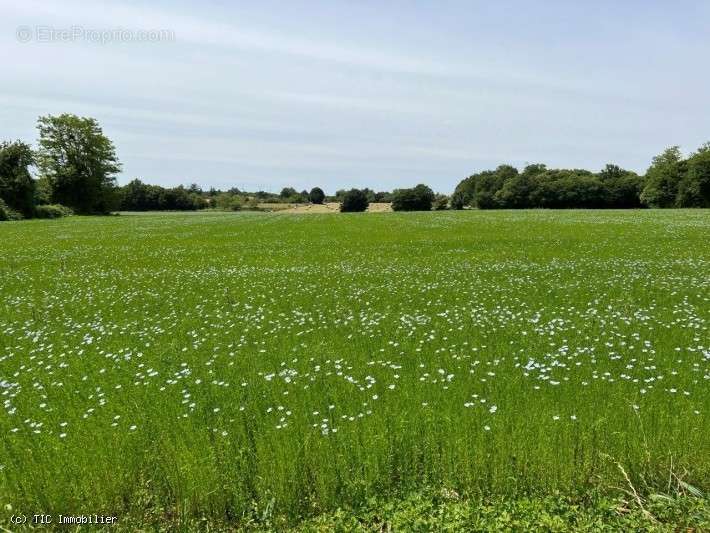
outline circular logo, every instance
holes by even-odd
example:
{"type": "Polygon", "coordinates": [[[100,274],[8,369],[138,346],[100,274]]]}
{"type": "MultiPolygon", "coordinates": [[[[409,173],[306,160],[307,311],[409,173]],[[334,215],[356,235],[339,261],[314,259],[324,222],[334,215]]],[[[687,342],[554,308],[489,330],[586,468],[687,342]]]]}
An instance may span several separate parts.
{"type": "Polygon", "coordinates": [[[18,41],[24,43],[28,42],[32,39],[33,33],[32,29],[28,26],[19,26],[16,31],[16,37],[18,41]]]}

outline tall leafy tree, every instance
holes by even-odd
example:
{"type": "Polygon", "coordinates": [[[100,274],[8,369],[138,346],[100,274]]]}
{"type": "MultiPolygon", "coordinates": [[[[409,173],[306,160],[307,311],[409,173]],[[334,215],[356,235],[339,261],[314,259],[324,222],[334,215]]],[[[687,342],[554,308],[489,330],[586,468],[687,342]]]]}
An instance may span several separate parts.
{"type": "Polygon", "coordinates": [[[26,216],[30,216],[34,209],[35,183],[28,169],[33,163],[34,158],[33,153],[29,145],[21,141],[0,143],[0,198],[11,208],[20,212],[26,216]]]}
{"type": "Polygon", "coordinates": [[[93,118],[81,117],[71,114],[63,114],[56,116],[43,116],[38,119],[39,141],[39,149],[37,155],[37,165],[42,175],[46,176],[51,186],[53,201],[69,206],[79,213],[105,213],[111,210],[116,199],[116,181],[115,176],[121,169],[113,144],[103,133],[97,121],[93,118]]]}
{"type": "Polygon", "coordinates": [[[680,207],[710,207],[710,143],[706,143],[694,154],[687,160],[687,172],[679,184],[677,200],[676,204],[680,207]]]}
{"type": "Polygon", "coordinates": [[[679,185],[685,174],[687,166],[678,146],[673,146],[654,158],[651,165],[647,171],[645,185],[641,195],[641,201],[651,207],[675,207],[679,185]]]}

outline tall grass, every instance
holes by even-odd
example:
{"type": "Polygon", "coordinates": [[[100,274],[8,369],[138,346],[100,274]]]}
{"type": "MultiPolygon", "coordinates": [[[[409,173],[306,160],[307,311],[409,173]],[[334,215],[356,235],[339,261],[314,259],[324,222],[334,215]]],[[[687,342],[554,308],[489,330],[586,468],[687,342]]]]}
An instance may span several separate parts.
{"type": "Polygon", "coordinates": [[[0,502],[28,512],[112,512],[235,521],[274,515],[290,520],[430,487],[444,487],[468,495],[518,496],[627,486],[619,464],[635,486],[664,487],[671,467],[693,486],[709,488],[710,339],[707,323],[710,306],[710,212],[698,211],[464,212],[360,215],[174,214],[31,221],[0,225],[0,502]]]}

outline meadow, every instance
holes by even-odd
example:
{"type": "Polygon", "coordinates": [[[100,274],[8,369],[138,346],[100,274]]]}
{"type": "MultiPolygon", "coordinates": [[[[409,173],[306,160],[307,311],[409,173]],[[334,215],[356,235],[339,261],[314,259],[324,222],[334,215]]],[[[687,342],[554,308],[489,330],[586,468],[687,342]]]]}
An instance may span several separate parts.
{"type": "Polygon", "coordinates": [[[160,523],[286,526],[321,515],[429,490],[456,500],[477,501],[600,494],[638,506],[657,497],[702,496],[710,487],[710,211],[704,210],[549,211],[542,210],[348,214],[174,213],[36,220],[0,224],[0,505],[5,513],[117,513],[140,524],[160,523]]]}

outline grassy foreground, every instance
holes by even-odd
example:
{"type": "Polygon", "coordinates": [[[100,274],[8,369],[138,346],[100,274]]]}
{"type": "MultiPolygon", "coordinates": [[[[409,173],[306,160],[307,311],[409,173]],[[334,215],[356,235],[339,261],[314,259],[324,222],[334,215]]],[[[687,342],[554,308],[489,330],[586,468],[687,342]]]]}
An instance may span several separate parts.
{"type": "Polygon", "coordinates": [[[329,215],[243,214],[170,214],[0,223],[0,501],[5,513],[109,513],[124,517],[131,528],[149,524],[324,528],[381,527],[490,529],[480,516],[522,516],[539,524],[546,512],[571,528],[617,523],[613,520],[639,520],[639,527],[707,526],[707,492],[710,475],[710,334],[710,211],[468,212],[329,215]]]}

